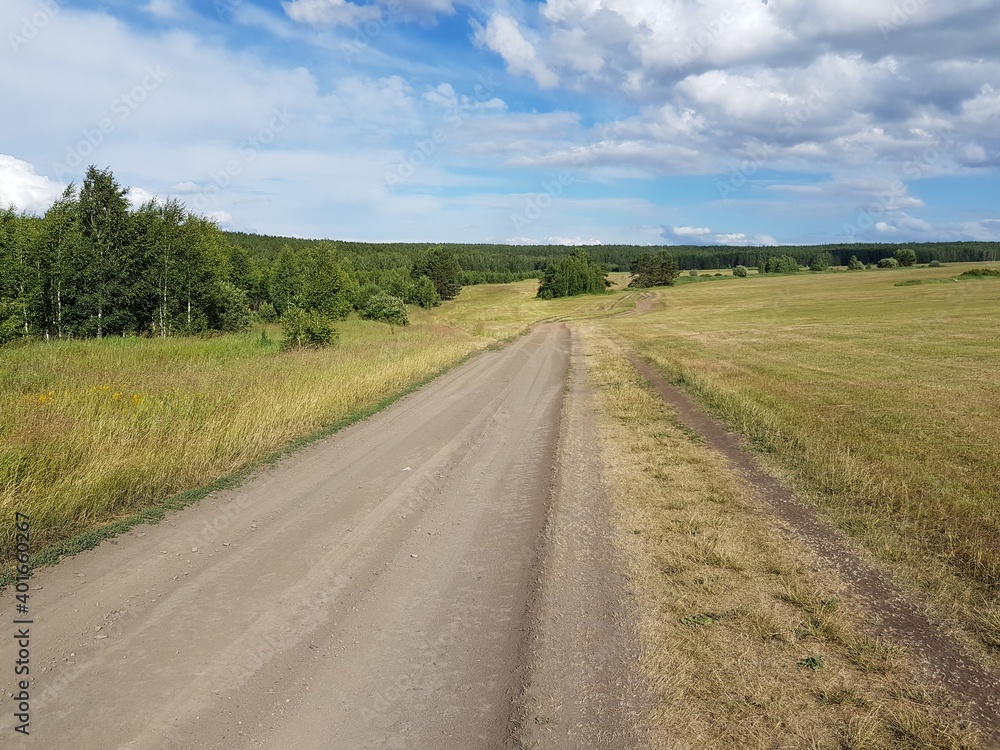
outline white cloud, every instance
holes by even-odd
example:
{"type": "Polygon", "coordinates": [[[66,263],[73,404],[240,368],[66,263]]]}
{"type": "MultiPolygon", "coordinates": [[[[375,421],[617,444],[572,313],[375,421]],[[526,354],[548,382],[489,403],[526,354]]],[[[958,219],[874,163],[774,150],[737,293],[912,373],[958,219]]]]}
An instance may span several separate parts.
{"type": "Polygon", "coordinates": [[[725,233],[715,232],[711,229],[688,226],[662,226],[661,238],[668,244],[681,245],[696,245],[713,246],[718,245],[741,246],[771,246],[780,244],[772,236],[761,233],[750,235],[743,233],[725,233]]]}
{"type": "Polygon", "coordinates": [[[485,28],[476,24],[476,40],[503,58],[509,71],[516,75],[531,75],[541,88],[552,88],[558,84],[558,78],[538,57],[535,47],[525,37],[514,18],[498,12],[491,16],[485,28]]]}
{"type": "Polygon", "coordinates": [[[0,206],[14,205],[18,210],[41,214],[62,194],[66,186],[36,173],[33,165],[8,155],[0,154],[0,206]]]}
{"type": "Polygon", "coordinates": [[[283,0],[281,4],[287,16],[294,21],[301,23],[318,26],[334,26],[339,25],[354,26],[365,21],[381,17],[381,10],[375,6],[358,6],[344,0],[283,0]]]}

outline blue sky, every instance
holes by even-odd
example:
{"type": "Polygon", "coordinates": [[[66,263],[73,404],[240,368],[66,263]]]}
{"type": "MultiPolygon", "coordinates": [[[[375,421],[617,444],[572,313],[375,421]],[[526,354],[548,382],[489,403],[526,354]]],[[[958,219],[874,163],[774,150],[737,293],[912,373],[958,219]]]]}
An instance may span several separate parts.
{"type": "Polygon", "coordinates": [[[227,229],[337,239],[578,244],[593,243],[744,245],[877,241],[1000,240],[1000,6],[993,0],[524,0],[104,0],[6,0],[0,27],[0,88],[5,114],[0,136],[0,203],[39,213],[92,163],[111,168],[135,201],[174,196],[227,229]]]}

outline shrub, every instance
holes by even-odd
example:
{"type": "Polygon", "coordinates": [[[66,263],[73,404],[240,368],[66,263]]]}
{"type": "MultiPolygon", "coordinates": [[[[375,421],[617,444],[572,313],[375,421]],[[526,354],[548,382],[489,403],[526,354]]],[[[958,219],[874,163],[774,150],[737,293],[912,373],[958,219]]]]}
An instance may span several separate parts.
{"type": "Polygon", "coordinates": [[[733,270],[733,276],[735,277],[744,278],[748,276],[748,270],[745,266],[741,265],[736,265],[733,270]]]}
{"type": "Polygon", "coordinates": [[[409,297],[408,301],[421,307],[427,309],[440,305],[442,300],[432,280],[426,276],[422,276],[410,287],[409,297]]]}
{"type": "Polygon", "coordinates": [[[942,267],[942,263],[939,260],[935,259],[929,262],[929,267],[933,267],[935,268],[942,267]]]}
{"type": "Polygon", "coordinates": [[[817,255],[810,263],[809,267],[811,271],[820,272],[828,270],[833,261],[832,256],[828,253],[823,252],[817,255]]]}
{"type": "Polygon", "coordinates": [[[911,266],[915,264],[917,260],[917,255],[911,248],[900,248],[895,251],[893,258],[898,262],[900,266],[911,266]]]}
{"type": "Polygon", "coordinates": [[[785,255],[781,256],[771,256],[762,267],[764,268],[764,273],[793,273],[799,271],[799,266],[797,261],[792,255],[785,255]]]}
{"type": "Polygon", "coordinates": [[[973,269],[962,273],[959,278],[963,277],[968,278],[1000,277],[1000,269],[989,269],[981,268],[979,269],[973,269]]]}
{"type": "Polygon", "coordinates": [[[865,264],[860,261],[856,256],[852,255],[847,266],[848,270],[863,270],[866,268],[865,264]]]}
{"type": "Polygon", "coordinates": [[[714,276],[717,277],[721,277],[725,274],[719,273],[715,273],[714,276]]]}
{"type": "Polygon", "coordinates": [[[384,322],[394,325],[405,326],[409,324],[408,315],[404,301],[398,297],[384,292],[380,292],[370,297],[365,308],[360,311],[360,318],[384,322]]]}
{"type": "Polygon", "coordinates": [[[699,274],[697,270],[693,269],[691,269],[687,274],[691,277],[698,277],[699,274]]]}
{"type": "Polygon", "coordinates": [[[321,313],[314,311],[305,311],[297,307],[289,307],[282,318],[282,324],[284,335],[283,348],[287,349],[318,348],[335,344],[338,340],[339,336],[330,319],[321,313]]]}
{"type": "Polygon", "coordinates": [[[879,268],[894,268],[900,266],[899,261],[894,258],[883,258],[878,261],[877,266],[879,268]]]}
{"type": "Polygon", "coordinates": [[[259,321],[266,324],[275,322],[278,318],[277,313],[273,305],[269,302],[263,302],[259,307],[257,311],[257,317],[259,321]]]}

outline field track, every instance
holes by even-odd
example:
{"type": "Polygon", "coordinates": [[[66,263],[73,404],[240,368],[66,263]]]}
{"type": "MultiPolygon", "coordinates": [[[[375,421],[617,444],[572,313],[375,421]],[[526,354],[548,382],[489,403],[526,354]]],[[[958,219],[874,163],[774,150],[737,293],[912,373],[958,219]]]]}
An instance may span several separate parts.
{"type": "MultiPolygon", "coordinates": [[[[36,574],[32,580],[32,725],[24,746],[85,750],[168,748],[483,748],[518,747],[527,704],[529,649],[541,647],[533,624],[536,588],[569,360],[570,334],[563,325],[548,325],[499,352],[488,352],[380,413],[265,470],[238,490],[221,492],[155,526],[145,526],[36,574]]],[[[587,747],[627,747],[591,715],[596,741],[575,733],[587,747]]],[[[17,659],[9,637],[0,646],[0,663],[11,664],[17,659]]],[[[11,612],[14,590],[0,594],[0,611],[11,612]]],[[[547,692],[545,705],[574,703],[547,692]]],[[[5,692],[0,709],[10,719],[11,700],[5,692]]]]}

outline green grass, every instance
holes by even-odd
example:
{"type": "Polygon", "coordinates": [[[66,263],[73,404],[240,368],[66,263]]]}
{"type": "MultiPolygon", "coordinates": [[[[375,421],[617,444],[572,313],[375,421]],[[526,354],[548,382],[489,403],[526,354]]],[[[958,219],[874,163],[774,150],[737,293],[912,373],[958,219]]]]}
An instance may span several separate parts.
{"type": "MultiPolygon", "coordinates": [[[[1000,664],[1000,502],[1000,450],[1000,296],[992,283],[934,284],[895,287],[895,282],[922,279],[940,270],[911,268],[888,275],[878,271],[737,279],[721,284],[695,284],[657,292],[662,306],[645,315],[612,319],[604,324],[749,439],[800,491],[814,499],[832,519],[929,596],[936,613],[979,644],[986,659],[1000,664]]],[[[949,264],[949,277],[981,264],[949,264]]]]}
{"type": "Polygon", "coordinates": [[[13,560],[15,512],[27,513],[32,520],[33,547],[39,564],[94,546],[104,538],[200,499],[215,487],[239,483],[249,469],[310,436],[321,434],[363,416],[476,352],[518,334],[537,321],[607,314],[632,304],[635,292],[547,301],[533,299],[537,280],[517,284],[469,287],[457,299],[431,312],[410,308],[412,325],[402,328],[352,318],[337,324],[341,342],[334,348],[311,351],[281,351],[279,326],[216,338],[120,339],[39,342],[0,349],[0,566],[13,560]]]}

